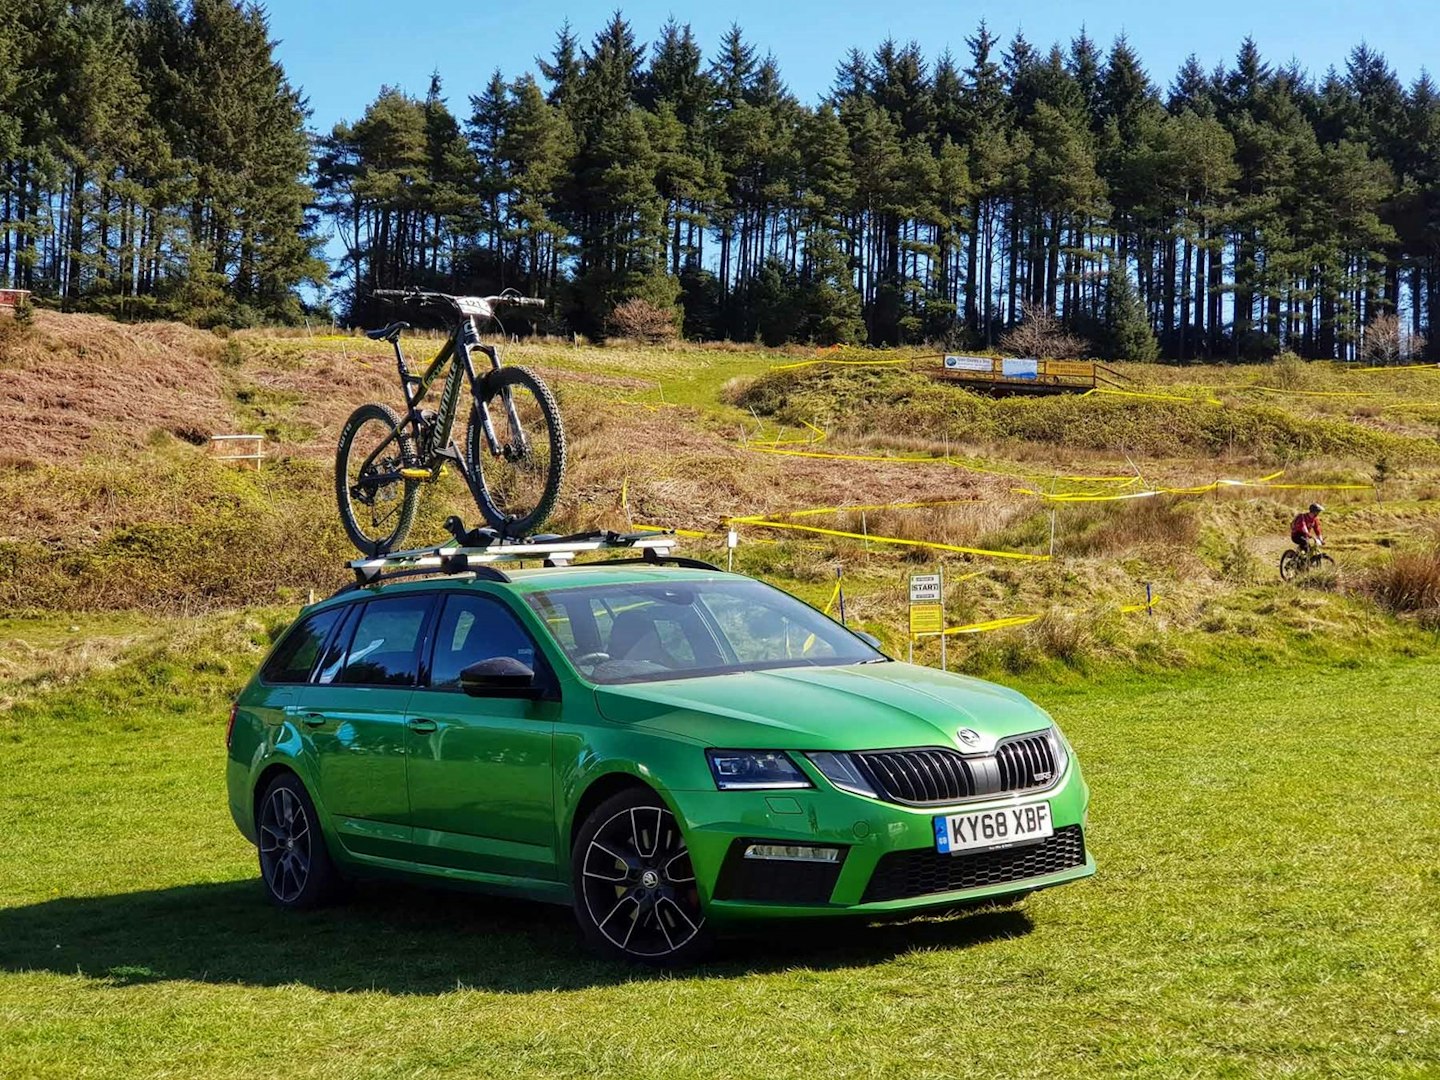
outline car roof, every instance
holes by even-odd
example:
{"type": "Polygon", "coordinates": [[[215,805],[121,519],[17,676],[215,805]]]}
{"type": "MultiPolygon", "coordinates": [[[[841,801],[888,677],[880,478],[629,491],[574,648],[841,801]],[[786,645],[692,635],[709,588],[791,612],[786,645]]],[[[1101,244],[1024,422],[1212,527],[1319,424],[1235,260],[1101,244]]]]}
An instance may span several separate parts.
{"type": "Polygon", "coordinates": [[[489,588],[521,595],[574,587],[634,584],[659,580],[672,581],[714,580],[718,578],[733,580],[752,580],[746,577],[714,570],[628,562],[607,563],[602,561],[561,567],[512,568],[505,571],[509,581],[498,581],[464,572],[453,575],[439,574],[349,588],[305,610],[319,610],[330,605],[360,598],[415,592],[466,588],[479,584],[489,588]]]}

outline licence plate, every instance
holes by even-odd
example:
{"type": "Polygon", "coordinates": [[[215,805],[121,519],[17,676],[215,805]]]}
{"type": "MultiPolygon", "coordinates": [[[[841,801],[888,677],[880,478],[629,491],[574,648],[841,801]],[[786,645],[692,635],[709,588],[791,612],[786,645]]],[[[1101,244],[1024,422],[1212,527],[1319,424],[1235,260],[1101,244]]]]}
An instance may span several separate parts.
{"type": "Polygon", "coordinates": [[[1044,839],[1054,835],[1049,802],[1037,802],[935,817],[934,824],[937,851],[943,854],[953,854],[995,848],[1044,839]]]}

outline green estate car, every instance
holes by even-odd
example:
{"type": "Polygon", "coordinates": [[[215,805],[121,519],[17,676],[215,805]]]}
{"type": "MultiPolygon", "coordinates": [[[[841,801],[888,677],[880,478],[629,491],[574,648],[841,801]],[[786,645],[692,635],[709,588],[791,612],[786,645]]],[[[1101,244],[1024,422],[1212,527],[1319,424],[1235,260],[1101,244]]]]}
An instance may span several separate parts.
{"type": "Polygon", "coordinates": [[[1071,748],[1045,712],[1009,688],[891,660],[875,644],[773,586],[718,570],[632,561],[459,575],[351,588],[304,610],[236,701],[227,738],[229,807],[242,833],[258,846],[261,875],[272,901],[286,909],[315,906],[345,877],[396,876],[571,904],[586,938],[603,954],[667,965],[694,960],[715,930],[737,922],[819,916],[891,917],[1027,893],[1094,873],[1085,842],[1088,791],[1071,748]]]}

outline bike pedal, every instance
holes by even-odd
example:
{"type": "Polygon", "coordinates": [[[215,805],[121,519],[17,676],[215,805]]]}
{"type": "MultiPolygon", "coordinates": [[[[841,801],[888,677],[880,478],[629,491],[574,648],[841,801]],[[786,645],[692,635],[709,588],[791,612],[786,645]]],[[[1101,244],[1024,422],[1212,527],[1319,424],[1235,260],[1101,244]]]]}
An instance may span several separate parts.
{"type": "Polygon", "coordinates": [[[429,469],[421,468],[402,468],[399,473],[404,479],[419,480],[424,480],[431,478],[431,473],[429,469]]]}

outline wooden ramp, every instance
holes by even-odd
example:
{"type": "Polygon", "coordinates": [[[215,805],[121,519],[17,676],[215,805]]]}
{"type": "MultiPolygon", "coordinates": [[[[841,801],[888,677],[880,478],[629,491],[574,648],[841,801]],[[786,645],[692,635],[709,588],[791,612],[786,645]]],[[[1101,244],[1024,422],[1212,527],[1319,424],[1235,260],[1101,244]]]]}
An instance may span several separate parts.
{"type": "Polygon", "coordinates": [[[963,384],[966,388],[999,396],[1013,394],[1049,394],[1083,392],[1102,387],[1119,388],[1132,380],[1112,368],[1094,361],[1050,360],[1031,358],[1004,358],[939,354],[931,358],[939,363],[930,370],[936,379],[963,384]]]}

